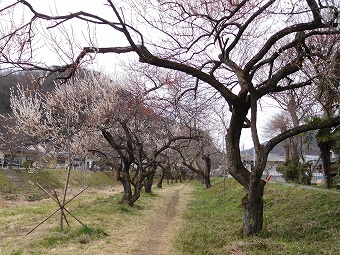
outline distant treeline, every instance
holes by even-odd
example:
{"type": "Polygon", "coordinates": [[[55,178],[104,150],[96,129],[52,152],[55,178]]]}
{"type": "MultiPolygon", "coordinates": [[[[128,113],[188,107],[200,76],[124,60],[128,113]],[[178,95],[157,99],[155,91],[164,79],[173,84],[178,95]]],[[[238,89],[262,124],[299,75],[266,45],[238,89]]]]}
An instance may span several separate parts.
{"type": "MultiPolygon", "coordinates": [[[[37,89],[41,90],[45,92],[50,91],[55,87],[55,81],[57,80],[57,76],[63,75],[59,73],[46,76],[46,72],[38,71],[25,71],[5,70],[7,71],[0,70],[0,114],[6,114],[11,112],[10,101],[10,89],[16,87],[17,84],[21,84],[26,88],[33,91],[37,89]],[[42,77],[46,77],[42,83],[42,77]]],[[[79,69],[78,72],[82,75],[90,70],[83,69],[79,69]]]]}

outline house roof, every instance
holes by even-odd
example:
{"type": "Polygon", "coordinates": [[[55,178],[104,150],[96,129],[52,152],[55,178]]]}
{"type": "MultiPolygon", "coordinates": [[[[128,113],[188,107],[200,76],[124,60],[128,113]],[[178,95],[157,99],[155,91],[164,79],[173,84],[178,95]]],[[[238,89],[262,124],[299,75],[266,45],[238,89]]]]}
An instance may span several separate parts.
{"type": "Polygon", "coordinates": [[[311,161],[315,161],[319,160],[320,156],[318,155],[304,155],[305,161],[308,161],[306,162],[311,161]]]}
{"type": "Polygon", "coordinates": [[[270,162],[284,162],[285,160],[283,156],[271,153],[270,154],[269,152],[267,161],[270,162]]]}
{"type": "MultiPolygon", "coordinates": [[[[267,162],[283,162],[285,161],[283,156],[271,153],[268,154],[267,162]]],[[[253,160],[253,155],[247,153],[242,155],[242,159],[248,161],[248,162],[252,162],[253,160]]]]}

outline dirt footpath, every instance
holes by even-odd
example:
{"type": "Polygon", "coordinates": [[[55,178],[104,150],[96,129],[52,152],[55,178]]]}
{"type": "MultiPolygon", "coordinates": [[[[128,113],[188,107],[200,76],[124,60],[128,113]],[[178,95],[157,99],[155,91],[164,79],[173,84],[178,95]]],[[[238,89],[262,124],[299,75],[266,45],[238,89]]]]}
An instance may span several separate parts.
{"type": "MultiPolygon", "coordinates": [[[[187,204],[190,200],[190,195],[193,189],[190,184],[182,183],[183,184],[166,185],[164,189],[154,188],[153,191],[155,195],[149,198],[145,206],[136,214],[125,213],[115,213],[93,214],[91,219],[81,218],[92,225],[98,227],[102,227],[108,233],[107,237],[85,243],[75,241],[57,243],[56,245],[45,245],[38,249],[35,248],[31,244],[36,242],[39,243],[49,236],[49,229],[54,227],[59,219],[59,215],[53,220],[48,221],[28,236],[24,236],[40,219],[40,217],[36,218],[33,223],[28,223],[26,219],[21,219],[23,207],[28,206],[37,206],[37,208],[50,208],[55,206],[50,200],[33,202],[21,201],[10,201],[0,200],[0,211],[4,212],[8,207],[8,211],[2,215],[4,220],[7,221],[8,228],[2,228],[6,231],[0,234],[0,254],[11,254],[11,252],[3,252],[3,248],[9,251],[16,250],[23,250],[23,255],[34,254],[29,250],[32,246],[35,254],[64,255],[145,255],[156,255],[160,254],[169,255],[178,255],[173,247],[174,242],[183,223],[182,217],[187,208],[187,204]],[[10,213],[17,207],[19,213],[10,213]],[[10,224],[11,221],[16,224],[10,224]]],[[[79,197],[78,204],[79,208],[74,209],[76,212],[82,208],[81,205],[89,206],[93,206],[99,198],[105,200],[109,200],[111,195],[115,193],[120,193],[121,189],[120,187],[106,191],[88,190],[88,198],[84,193],[82,201],[79,197]],[[98,192],[104,193],[97,197],[98,192]]],[[[71,207],[76,207],[77,203],[71,207]]]]}
{"type": "Polygon", "coordinates": [[[152,211],[148,216],[147,223],[148,221],[147,227],[138,245],[133,254],[140,255],[147,255],[176,254],[173,248],[173,244],[178,233],[179,229],[182,224],[182,216],[189,200],[191,189],[189,185],[185,184],[180,184],[178,185],[171,186],[164,189],[157,189],[156,192],[158,196],[153,207],[152,211]]]}

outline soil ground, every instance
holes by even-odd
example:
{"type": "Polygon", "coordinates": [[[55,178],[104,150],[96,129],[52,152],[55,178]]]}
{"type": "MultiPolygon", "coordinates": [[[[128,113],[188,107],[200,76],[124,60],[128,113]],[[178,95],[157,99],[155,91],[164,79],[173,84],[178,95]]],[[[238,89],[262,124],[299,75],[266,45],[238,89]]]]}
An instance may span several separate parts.
{"type": "MultiPolygon", "coordinates": [[[[181,184],[167,185],[164,189],[153,188],[154,195],[148,204],[148,208],[144,208],[142,214],[131,216],[128,221],[117,217],[113,215],[106,219],[110,224],[105,227],[108,237],[85,244],[73,243],[72,244],[58,245],[57,247],[43,248],[36,254],[43,254],[86,255],[105,255],[109,254],[114,255],[128,254],[135,255],[142,255],[146,254],[151,255],[170,255],[181,254],[174,249],[174,244],[180,228],[184,221],[182,217],[186,209],[193,189],[191,185],[186,183],[179,183],[181,184]]],[[[19,250],[19,247],[27,247],[29,243],[42,239],[45,234],[51,226],[50,224],[45,224],[40,227],[32,234],[21,239],[15,236],[20,236],[20,232],[25,233],[36,224],[34,219],[33,225],[26,227],[26,229],[19,231],[19,226],[13,225],[11,230],[5,230],[17,235],[13,236],[8,233],[4,233],[0,242],[0,254],[2,254],[2,248],[6,247],[9,241],[13,244],[14,240],[19,250]]],[[[46,203],[42,201],[27,202],[23,201],[10,201],[0,200],[0,208],[15,208],[28,205],[33,206],[37,203],[46,203]]],[[[121,191],[118,187],[113,190],[109,190],[107,194],[118,193],[121,191]]],[[[22,255],[31,254],[30,251],[25,250],[22,255]]],[[[99,192],[94,190],[89,192],[99,192]]]]}
{"type": "Polygon", "coordinates": [[[173,243],[176,236],[181,225],[182,215],[186,208],[187,203],[189,199],[190,189],[188,185],[180,184],[169,190],[162,190],[159,195],[162,197],[162,203],[156,203],[153,212],[148,217],[148,224],[142,239],[134,253],[137,255],[145,255],[177,254],[173,248],[173,243]]]}

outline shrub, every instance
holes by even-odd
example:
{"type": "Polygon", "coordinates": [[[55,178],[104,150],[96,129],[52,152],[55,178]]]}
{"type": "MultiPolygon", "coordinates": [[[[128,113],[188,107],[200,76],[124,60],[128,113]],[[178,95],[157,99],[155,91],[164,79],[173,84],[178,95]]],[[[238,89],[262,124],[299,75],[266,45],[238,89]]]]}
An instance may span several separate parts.
{"type": "Polygon", "coordinates": [[[29,169],[31,166],[31,162],[27,160],[23,162],[23,166],[26,170],[30,170],[29,169]]]}
{"type": "Polygon", "coordinates": [[[340,189],[340,174],[339,171],[335,177],[333,177],[332,182],[332,187],[337,188],[335,189],[340,189]]]}
{"type": "Polygon", "coordinates": [[[277,168],[278,172],[282,173],[284,177],[287,181],[291,181],[296,183],[310,185],[311,183],[312,174],[310,170],[310,165],[307,163],[299,163],[297,164],[290,161],[287,161],[282,165],[277,168]]]}

